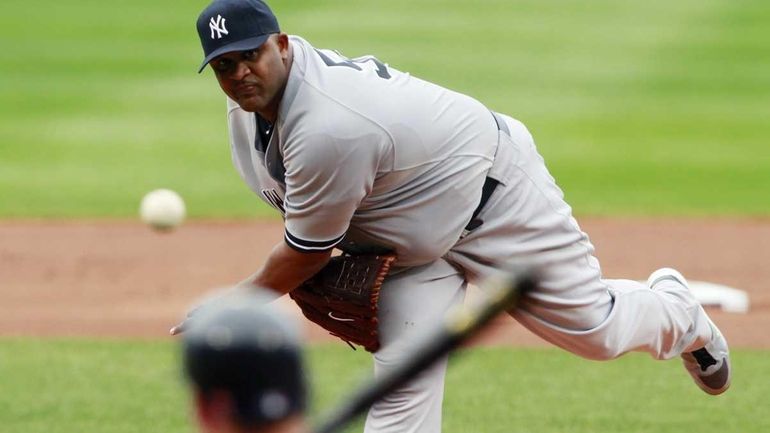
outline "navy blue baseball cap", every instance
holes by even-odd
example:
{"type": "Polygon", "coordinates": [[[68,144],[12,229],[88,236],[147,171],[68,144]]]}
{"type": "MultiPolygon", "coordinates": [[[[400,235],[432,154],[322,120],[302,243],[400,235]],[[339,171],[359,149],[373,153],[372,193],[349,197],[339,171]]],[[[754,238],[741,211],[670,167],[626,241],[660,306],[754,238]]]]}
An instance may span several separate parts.
{"type": "Polygon", "coordinates": [[[197,21],[197,29],[205,57],[198,71],[200,73],[213,58],[229,52],[257,49],[268,39],[271,34],[280,32],[277,19],[268,6],[262,0],[214,0],[200,14],[197,21]]]}
{"type": "Polygon", "coordinates": [[[255,426],[275,422],[305,411],[307,402],[307,384],[300,345],[299,329],[294,318],[278,310],[278,306],[266,304],[275,297],[256,291],[249,294],[230,295],[205,304],[197,310],[191,321],[190,326],[183,334],[182,356],[185,374],[190,382],[205,396],[217,391],[227,392],[233,398],[235,419],[242,425],[255,426]]]}

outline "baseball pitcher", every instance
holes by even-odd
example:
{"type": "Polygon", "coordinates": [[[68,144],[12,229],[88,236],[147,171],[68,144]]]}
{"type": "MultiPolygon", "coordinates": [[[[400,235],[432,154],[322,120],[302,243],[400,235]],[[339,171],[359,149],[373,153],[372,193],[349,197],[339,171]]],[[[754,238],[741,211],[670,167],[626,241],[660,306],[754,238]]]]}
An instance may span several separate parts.
{"type": "MultiPolygon", "coordinates": [[[[511,117],[490,111],[479,101],[400,71],[371,56],[348,58],[335,51],[317,48],[303,38],[282,33],[271,10],[260,0],[214,0],[198,17],[197,28],[205,56],[201,69],[210,66],[227,98],[227,114],[233,163],[247,186],[284,216],[285,234],[251,282],[297,299],[306,315],[343,339],[373,352],[376,375],[385,373],[404,356],[404,340],[426,328],[452,306],[462,302],[467,284],[489,276],[508,263],[527,263],[541,270],[540,285],[512,315],[531,331],[559,347],[591,360],[609,360],[631,351],[643,351],[660,360],[680,356],[696,384],[708,394],[721,394],[731,384],[727,342],[689,291],[686,279],[672,268],[655,271],[646,284],[628,280],[605,280],[588,236],[580,228],[524,125],[511,117]],[[345,253],[332,259],[334,247],[345,253]]],[[[371,407],[366,422],[365,432],[439,432],[446,359],[371,407]]]]}

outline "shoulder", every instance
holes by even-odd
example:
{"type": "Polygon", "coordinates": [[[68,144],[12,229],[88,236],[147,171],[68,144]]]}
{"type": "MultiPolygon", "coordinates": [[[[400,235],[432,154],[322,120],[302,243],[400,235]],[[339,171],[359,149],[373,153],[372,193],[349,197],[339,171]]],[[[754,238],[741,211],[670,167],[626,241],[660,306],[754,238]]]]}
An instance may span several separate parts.
{"type": "Polygon", "coordinates": [[[387,128],[374,116],[361,110],[345,101],[317,87],[309,85],[303,87],[298,93],[292,108],[284,119],[282,127],[286,143],[312,141],[323,141],[328,143],[357,141],[361,143],[374,142],[392,144],[393,138],[387,128]]]}
{"type": "Polygon", "coordinates": [[[378,124],[378,107],[386,102],[381,93],[388,91],[383,86],[384,79],[376,75],[377,65],[363,61],[351,60],[334,50],[316,48],[303,39],[293,36],[292,40],[295,50],[295,63],[297,70],[291,73],[297,78],[301,78],[301,86],[296,86],[297,98],[290,94],[289,101],[292,110],[308,110],[333,112],[335,116],[340,116],[346,121],[378,124]]]}
{"type": "Polygon", "coordinates": [[[356,140],[362,143],[387,143],[392,144],[394,140],[381,113],[377,108],[378,101],[373,98],[374,93],[362,81],[362,71],[342,66],[337,67],[329,66],[328,61],[345,59],[333,51],[317,49],[303,39],[292,35],[291,39],[294,52],[294,61],[281,112],[282,116],[279,122],[286,145],[320,141],[331,144],[356,140]]]}

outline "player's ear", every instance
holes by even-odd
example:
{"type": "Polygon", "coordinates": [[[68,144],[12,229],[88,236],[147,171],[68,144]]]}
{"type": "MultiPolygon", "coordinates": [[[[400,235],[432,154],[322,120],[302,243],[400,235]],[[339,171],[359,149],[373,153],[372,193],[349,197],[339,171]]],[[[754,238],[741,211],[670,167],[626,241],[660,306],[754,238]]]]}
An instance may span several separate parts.
{"type": "Polygon", "coordinates": [[[197,421],[203,432],[218,432],[225,431],[224,428],[232,423],[232,414],[233,416],[232,401],[228,395],[220,391],[216,391],[205,394],[196,389],[194,392],[194,403],[197,421]]]}
{"type": "Polygon", "coordinates": [[[289,53],[289,41],[287,33],[280,32],[275,37],[275,42],[279,50],[282,60],[285,62],[288,57],[289,53]]]}

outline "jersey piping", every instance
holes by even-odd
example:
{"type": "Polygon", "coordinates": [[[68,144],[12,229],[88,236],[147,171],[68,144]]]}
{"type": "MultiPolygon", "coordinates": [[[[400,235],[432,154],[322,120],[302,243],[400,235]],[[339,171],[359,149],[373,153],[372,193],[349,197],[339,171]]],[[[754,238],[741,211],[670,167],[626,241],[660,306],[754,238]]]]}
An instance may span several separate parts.
{"type": "Polygon", "coordinates": [[[293,235],[285,228],[285,240],[290,247],[301,252],[320,252],[327,251],[333,248],[342,241],[345,235],[344,234],[334,239],[326,241],[310,241],[302,239],[293,235]]]}

